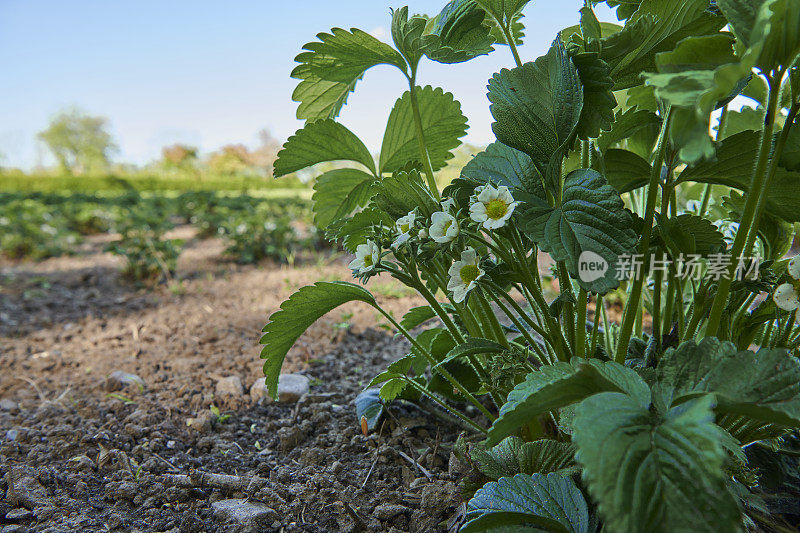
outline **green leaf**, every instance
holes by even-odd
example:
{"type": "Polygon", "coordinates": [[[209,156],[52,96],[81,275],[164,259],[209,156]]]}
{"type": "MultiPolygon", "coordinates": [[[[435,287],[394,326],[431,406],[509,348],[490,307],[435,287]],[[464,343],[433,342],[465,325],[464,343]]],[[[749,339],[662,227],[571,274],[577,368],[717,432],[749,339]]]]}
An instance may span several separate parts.
{"type": "Polygon", "coordinates": [[[678,42],[688,37],[715,34],[725,25],[725,18],[713,15],[708,9],[709,5],[708,0],[690,0],[678,2],[659,0],[643,0],[622,31],[601,41],[601,58],[612,67],[611,76],[615,82],[614,90],[629,88],[640,84],[641,72],[655,70],[655,57],[658,53],[673,50],[678,42]]]}
{"type": "Polygon", "coordinates": [[[479,5],[499,23],[506,27],[518,20],[523,9],[530,0],[474,0],[479,5]]]}
{"type": "Polygon", "coordinates": [[[394,227],[395,219],[391,217],[382,210],[369,207],[355,214],[351,218],[333,223],[329,226],[326,232],[326,237],[331,240],[342,240],[342,245],[347,252],[351,253],[355,253],[357,246],[366,242],[368,236],[374,227],[379,226],[390,227],[394,227]]]}
{"type": "Polygon", "coordinates": [[[584,140],[597,137],[601,131],[607,131],[611,129],[614,119],[614,108],[618,105],[612,89],[614,82],[610,75],[611,67],[599,57],[599,53],[594,51],[581,51],[577,53],[569,53],[577,69],[583,90],[583,106],[577,128],[577,136],[584,140]]]}
{"type": "Polygon", "coordinates": [[[300,102],[297,112],[297,117],[311,121],[336,117],[353,89],[366,70],[380,64],[392,65],[406,73],[406,61],[396,50],[362,30],[353,29],[349,32],[340,28],[333,28],[330,33],[321,33],[317,36],[319,40],[304,45],[304,51],[295,58],[299,64],[292,72],[292,77],[301,80],[294,92],[293,99],[300,102]]]}
{"type": "Polygon", "coordinates": [[[696,215],[687,213],[672,217],[659,217],[658,226],[661,239],[667,246],[668,251],[676,258],[679,254],[690,255],[697,254],[705,256],[715,253],[720,253],[725,250],[724,236],[719,231],[716,226],[709,221],[696,215]]]}
{"type": "Polygon", "coordinates": [[[344,126],[332,120],[328,119],[308,123],[287,140],[280,152],[274,166],[274,174],[277,178],[322,162],[346,160],[360,163],[366,167],[370,172],[375,173],[375,164],[371,153],[359,138],[344,126]]]}
{"type": "Polygon", "coordinates": [[[583,93],[577,71],[574,64],[567,54],[562,41],[558,37],[546,55],[513,70],[503,69],[490,80],[488,97],[492,103],[490,109],[495,121],[491,127],[499,141],[530,156],[539,173],[546,177],[548,187],[554,191],[560,177],[560,163],[568,146],[573,140],[583,106],[583,93]]]}
{"type": "Polygon", "coordinates": [[[749,80],[751,63],[739,60],[733,53],[733,40],[729,35],[721,34],[688,38],[680,42],[674,51],[659,54],[657,58],[658,73],[645,74],[647,84],[654,87],[656,96],[673,107],[672,126],[670,130],[670,138],[673,146],[680,148],[679,154],[682,160],[690,164],[713,157],[714,151],[713,144],[709,136],[709,115],[719,104],[738,94],[749,80]]]}
{"type": "Polygon", "coordinates": [[[375,206],[382,210],[395,220],[407,214],[415,209],[419,210],[420,214],[429,217],[434,212],[439,210],[439,206],[423,182],[419,172],[415,170],[408,172],[397,172],[390,177],[385,178],[375,185],[376,194],[373,200],[375,206]]]}
{"type": "Polygon", "coordinates": [[[497,186],[504,186],[529,192],[543,199],[545,198],[542,177],[532,160],[527,154],[498,142],[491,144],[466,164],[462,171],[461,176],[478,184],[492,183],[497,186]]]}
{"type": "Polygon", "coordinates": [[[717,409],[720,413],[742,415],[757,421],[800,428],[800,362],[783,349],[762,349],[757,352],[738,351],[733,343],[721,342],[715,338],[705,338],[698,344],[690,340],[667,352],[659,363],[658,370],[660,381],[673,389],[675,398],[710,392],[716,395],[718,404],[717,409]]]}
{"type": "Polygon", "coordinates": [[[499,526],[529,524],[540,527],[547,531],[562,533],[589,533],[589,518],[588,507],[581,492],[570,478],[555,473],[551,473],[546,476],[539,474],[532,475],[518,474],[512,477],[504,477],[495,482],[488,483],[476,493],[467,506],[467,523],[460,529],[460,533],[472,533],[492,530],[499,526]]]}
{"type": "Polygon", "coordinates": [[[573,426],[573,439],[578,445],[577,459],[583,465],[585,478],[591,493],[597,501],[606,528],[611,531],[667,533],[677,531],[712,532],[741,530],[740,514],[737,504],[726,488],[722,467],[725,455],[722,445],[722,430],[715,426],[712,410],[712,397],[707,395],[660,413],[651,411],[648,404],[624,394],[610,392],[596,395],[578,405],[573,426]]]}
{"type": "Polygon", "coordinates": [[[727,110],[728,114],[724,130],[719,137],[720,140],[748,130],[753,131],[760,131],[764,124],[765,109],[762,106],[756,109],[748,107],[742,107],[739,111],[727,110]]]}
{"type": "Polygon", "coordinates": [[[585,360],[575,358],[572,363],[559,362],[552,365],[545,365],[540,369],[527,375],[525,381],[516,386],[509,394],[507,401],[500,409],[499,416],[488,432],[487,445],[494,445],[520,428],[538,415],[579,402],[595,394],[608,391],[625,392],[637,398],[640,402],[647,403],[650,398],[650,391],[647,385],[633,370],[613,362],[602,362],[598,360],[585,360]]]}
{"type": "Polygon", "coordinates": [[[481,338],[468,337],[465,342],[457,345],[452,349],[446,355],[437,366],[444,365],[454,360],[474,355],[504,353],[507,349],[498,343],[487,339],[481,338]]]}
{"type": "Polygon", "coordinates": [[[428,17],[424,15],[415,15],[409,16],[409,10],[407,6],[393,11],[391,30],[393,41],[396,47],[414,70],[428,48],[437,46],[437,38],[427,33],[428,17]]]}
{"type": "MultiPolygon", "coordinates": [[[[610,131],[601,133],[596,142],[596,146],[603,153],[627,139],[642,131],[647,132],[652,138],[654,143],[659,131],[661,123],[659,116],[650,111],[638,109],[632,107],[624,111],[619,111],[616,113],[613,125],[610,131]]],[[[652,147],[645,153],[636,152],[640,157],[645,158],[649,157],[652,147]]]]}
{"type": "MultiPolygon", "coordinates": [[[[424,136],[433,169],[438,170],[446,165],[447,161],[454,156],[449,152],[460,145],[459,139],[467,133],[467,119],[462,113],[460,103],[454,99],[452,93],[445,93],[442,89],[427,86],[423,88],[417,87],[416,96],[419,104],[424,136]]],[[[421,157],[411,99],[411,93],[407,91],[396,103],[389,118],[381,149],[380,164],[381,173],[393,172],[403,169],[408,163],[420,161],[421,157]]]]}
{"type": "Polygon", "coordinates": [[[356,397],[355,402],[357,420],[361,423],[362,419],[366,419],[368,431],[374,431],[384,412],[384,404],[379,395],[379,390],[372,388],[362,392],[356,397]]]}
{"type": "Polygon", "coordinates": [[[621,194],[625,193],[644,186],[648,184],[652,168],[650,164],[644,159],[635,153],[626,150],[618,149],[609,149],[603,158],[605,173],[609,184],[621,194]]]}
{"type": "Polygon", "coordinates": [[[792,171],[800,171],[800,128],[795,124],[789,132],[786,144],[781,159],[781,166],[787,170],[792,171]]]}
{"type": "Polygon", "coordinates": [[[437,37],[437,46],[428,48],[426,52],[427,56],[434,61],[448,64],[465,62],[478,56],[487,54],[493,51],[494,38],[491,34],[491,26],[484,22],[487,17],[486,12],[482,9],[472,0],[452,0],[442,10],[434,20],[431,30],[431,34],[437,37]]]}
{"type": "MultiPolygon", "coordinates": [[[[751,131],[743,131],[724,139],[716,145],[716,160],[702,162],[685,169],[676,180],[676,184],[691,181],[723,185],[748,192],[758,151],[759,133],[751,131]]],[[[774,177],[767,191],[764,212],[790,222],[800,222],[800,173],[778,168],[774,177]]]]}
{"type": "Polygon", "coordinates": [[[800,52],[800,5],[794,0],[719,0],[719,7],[728,18],[737,39],[757,57],[755,64],[764,72],[782,67],[787,68],[794,62],[800,52]]]}
{"type": "Polygon", "coordinates": [[[479,445],[473,445],[469,451],[469,458],[476,466],[480,472],[490,479],[495,480],[520,473],[529,475],[536,474],[548,474],[554,472],[564,473],[576,467],[574,457],[576,449],[573,444],[545,439],[525,443],[520,437],[513,436],[505,439],[496,446],[487,450],[479,445]]]}
{"type": "Polygon", "coordinates": [[[637,241],[637,235],[633,228],[633,219],[616,190],[606,180],[602,175],[592,169],[580,169],[570,173],[565,179],[561,204],[554,207],[534,198],[520,206],[522,228],[526,235],[552,256],[555,261],[565,261],[570,274],[587,291],[603,294],[619,286],[616,269],[619,256],[632,253],[637,241]],[[606,272],[600,278],[583,280],[579,274],[579,262],[584,252],[591,252],[600,256],[608,265],[606,272]]]}
{"type": "Polygon", "coordinates": [[[411,308],[404,316],[400,323],[402,327],[408,331],[413,329],[419,326],[425,322],[437,316],[433,309],[429,305],[411,308]]]}
{"type": "Polygon", "coordinates": [[[264,366],[267,387],[273,398],[277,400],[277,385],[282,365],[286,355],[299,337],[315,322],[326,313],[345,303],[353,301],[361,301],[377,307],[377,303],[371,293],[358,285],[342,282],[318,282],[314,285],[301,288],[281,304],[280,310],[271,315],[269,321],[263,329],[264,334],[259,342],[264,346],[261,352],[261,358],[266,359],[264,366]]]}
{"type": "Polygon", "coordinates": [[[318,177],[314,186],[313,202],[314,221],[318,228],[326,228],[331,223],[348,216],[356,209],[367,204],[372,195],[373,186],[376,181],[373,176],[356,169],[344,168],[329,171],[318,177]]]}

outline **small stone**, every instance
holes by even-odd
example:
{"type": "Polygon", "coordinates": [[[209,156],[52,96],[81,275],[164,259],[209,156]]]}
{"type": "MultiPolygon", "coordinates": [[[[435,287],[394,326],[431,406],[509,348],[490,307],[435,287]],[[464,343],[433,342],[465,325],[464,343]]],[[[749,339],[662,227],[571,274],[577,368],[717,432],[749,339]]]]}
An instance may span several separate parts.
{"type": "Polygon", "coordinates": [[[201,411],[196,417],[187,419],[187,426],[200,433],[206,433],[210,431],[212,427],[213,416],[210,411],[201,411]]]}
{"type": "Polygon", "coordinates": [[[279,518],[278,513],[271,508],[261,503],[244,499],[227,499],[214,502],[211,506],[215,517],[223,521],[236,523],[240,527],[249,531],[257,531],[266,530],[273,522],[279,518]]]}
{"type": "Polygon", "coordinates": [[[2,399],[0,402],[0,411],[8,412],[12,414],[16,414],[19,410],[19,405],[14,401],[10,399],[2,399]]]}
{"type": "Polygon", "coordinates": [[[32,468],[28,466],[18,466],[12,468],[6,476],[8,487],[6,498],[10,504],[17,506],[23,506],[32,510],[38,507],[49,505],[50,499],[46,489],[41,484],[36,477],[36,471],[32,468]]]}
{"type": "Polygon", "coordinates": [[[18,524],[13,524],[3,527],[0,533],[27,533],[28,529],[18,524]]]}
{"type": "Polygon", "coordinates": [[[6,432],[6,439],[10,441],[16,441],[19,435],[19,431],[16,429],[11,429],[6,432]]]}
{"type": "Polygon", "coordinates": [[[409,509],[402,505],[385,503],[377,506],[373,513],[374,517],[380,520],[388,520],[398,515],[409,511],[409,509]]]}
{"type": "Polygon", "coordinates": [[[44,506],[42,507],[37,507],[34,511],[34,515],[37,521],[41,522],[48,520],[54,516],[57,510],[56,508],[49,506],[44,506]]]}
{"type": "Polygon", "coordinates": [[[122,390],[128,388],[134,389],[139,392],[143,392],[145,388],[145,383],[142,378],[135,374],[119,371],[115,371],[107,377],[105,384],[105,388],[107,392],[113,392],[122,390]]]}
{"type": "Polygon", "coordinates": [[[5,518],[10,521],[21,521],[28,520],[33,517],[33,513],[29,510],[25,508],[18,508],[10,511],[6,514],[5,518]]]}
{"type": "Polygon", "coordinates": [[[85,455],[81,455],[75,457],[70,460],[70,463],[72,467],[79,471],[85,472],[89,472],[95,469],[95,464],[92,459],[85,455]]]}
{"type": "Polygon", "coordinates": [[[215,394],[219,396],[239,397],[244,394],[244,389],[239,377],[235,376],[230,376],[221,378],[216,382],[215,394]]]}
{"type": "MultiPolygon", "coordinates": [[[[310,382],[306,376],[299,374],[280,374],[278,384],[278,401],[282,403],[296,403],[298,400],[309,392],[310,382]]],[[[268,393],[264,379],[259,379],[250,387],[250,396],[253,401],[262,401],[265,403],[272,403],[272,398],[268,393]]]]}

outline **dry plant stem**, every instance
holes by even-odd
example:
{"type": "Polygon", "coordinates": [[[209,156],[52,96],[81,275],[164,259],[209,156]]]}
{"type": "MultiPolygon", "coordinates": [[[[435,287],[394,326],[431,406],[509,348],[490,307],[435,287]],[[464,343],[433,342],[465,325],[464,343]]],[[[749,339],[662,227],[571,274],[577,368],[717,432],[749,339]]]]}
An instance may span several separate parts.
{"type": "Polygon", "coordinates": [[[763,130],[755,169],[746,199],[742,217],[730,254],[732,260],[727,276],[723,276],[719,281],[718,287],[707,322],[705,335],[712,337],[717,335],[722,315],[728,300],[733,279],[738,263],[738,258],[742,255],[757,216],[757,208],[760,202],[760,197],[765,195],[765,187],[767,183],[767,173],[779,96],[779,84],[783,74],[782,70],[779,76],[775,77],[767,76],[769,91],[769,96],[765,119],[765,126],[763,130]]]}
{"type": "MultiPolygon", "coordinates": [[[[663,121],[656,148],[656,154],[651,173],[647,197],[642,235],[638,252],[643,256],[646,265],[651,237],[651,230],[653,223],[662,167],[664,163],[667,144],[667,134],[671,119],[671,112],[668,110],[663,121]]],[[[615,357],[617,363],[624,364],[626,358],[628,347],[635,323],[641,310],[640,303],[645,276],[643,272],[642,275],[632,281],[631,292],[625,306],[615,357]]]]}

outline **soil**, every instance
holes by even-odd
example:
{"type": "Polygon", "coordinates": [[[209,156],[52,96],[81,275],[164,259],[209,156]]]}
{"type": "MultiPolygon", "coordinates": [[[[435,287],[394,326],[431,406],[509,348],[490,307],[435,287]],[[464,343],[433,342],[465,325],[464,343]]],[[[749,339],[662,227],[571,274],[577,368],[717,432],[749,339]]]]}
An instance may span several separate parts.
{"type": "MultiPolygon", "coordinates": [[[[262,378],[258,339],[269,315],[298,287],[322,279],[350,279],[346,257],[335,256],[295,265],[238,266],[221,258],[222,242],[194,240],[190,229],[180,228],[190,240],[179,262],[178,281],[151,289],[139,289],[120,278],[121,259],[102,253],[105,236],[91,239],[77,255],[33,263],[0,263],[0,468],[0,531],[16,531],[444,531],[456,529],[463,510],[450,451],[460,429],[409,405],[394,405],[377,431],[365,437],[355,416],[354,399],[374,375],[409,348],[384,329],[372,308],[355,304],[336,310],[311,328],[288,354],[284,371],[300,373],[311,379],[311,391],[295,403],[265,403],[249,396],[249,386],[262,378]],[[241,393],[214,395],[218,380],[235,376],[243,385],[241,393]],[[120,383],[108,377],[117,370],[138,376],[144,385],[120,383]]],[[[397,316],[421,301],[385,280],[377,282],[380,302],[397,316]]]]}

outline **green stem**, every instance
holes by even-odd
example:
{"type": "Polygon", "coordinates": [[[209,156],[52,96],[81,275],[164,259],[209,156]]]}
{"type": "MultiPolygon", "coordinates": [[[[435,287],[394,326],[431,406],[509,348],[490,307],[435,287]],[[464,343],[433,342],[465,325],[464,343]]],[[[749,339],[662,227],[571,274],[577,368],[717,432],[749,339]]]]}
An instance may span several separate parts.
{"type": "Polygon", "coordinates": [[[582,287],[578,293],[577,312],[576,337],[576,355],[582,358],[586,358],[586,320],[588,301],[588,294],[582,287]]]}
{"type": "Polygon", "coordinates": [[[766,182],[764,188],[765,193],[759,196],[755,219],[746,244],[745,251],[745,255],[749,256],[752,252],[758,232],[759,223],[768,191],[776,173],[783,153],[788,140],[789,134],[800,109],[800,103],[794,103],[787,116],[785,123],[773,152],[772,159],[766,182]]]}
{"type": "Polygon", "coordinates": [[[599,338],[599,323],[603,305],[604,305],[602,296],[598,295],[596,298],[595,305],[594,319],[590,349],[588,355],[589,358],[593,358],[596,352],[599,338]]]}
{"type": "Polygon", "coordinates": [[[407,338],[414,348],[427,359],[432,369],[438,372],[463,396],[488,418],[492,422],[496,419],[480,401],[471,393],[448,371],[443,366],[438,366],[438,361],[389,313],[379,306],[375,307],[403,336],[407,338]]]}
{"type": "Polygon", "coordinates": [[[410,385],[423,395],[428,397],[447,412],[451,413],[461,419],[471,427],[481,433],[486,434],[488,431],[470,419],[464,414],[457,410],[449,406],[435,395],[426,389],[422,385],[411,379],[405,378],[406,383],[410,385]]]}
{"type": "Polygon", "coordinates": [[[512,311],[504,304],[499,296],[492,291],[488,291],[494,302],[509,319],[515,325],[530,347],[535,352],[541,363],[551,363],[550,358],[546,356],[539,345],[527,330],[527,329],[512,311]]]}
{"type": "Polygon", "coordinates": [[[410,99],[416,128],[420,154],[427,180],[429,189],[438,202],[441,198],[435,178],[426,143],[419,106],[416,94],[416,72],[409,78],[410,88],[410,99]]]}
{"type": "Polygon", "coordinates": [[[765,194],[764,190],[767,180],[767,165],[769,161],[773,137],[773,133],[778,102],[780,78],[775,79],[768,77],[769,98],[765,118],[765,126],[763,130],[756,165],[746,199],[742,217],[730,254],[731,264],[727,276],[723,276],[720,280],[708,319],[705,335],[711,337],[716,336],[720,326],[720,321],[726,305],[737,266],[750,234],[757,216],[757,209],[760,197],[765,194]]]}
{"type": "Polygon", "coordinates": [[[510,48],[515,62],[517,67],[521,67],[522,63],[516,46],[515,41],[509,27],[511,23],[510,20],[508,26],[501,21],[497,21],[502,30],[508,44],[510,48]]]}
{"type": "MultiPolygon", "coordinates": [[[[671,120],[671,112],[668,110],[663,121],[656,148],[656,156],[653,165],[650,178],[643,226],[639,249],[639,252],[647,265],[653,223],[662,167],[664,163],[667,146],[667,133],[671,120]]],[[[632,282],[631,292],[625,306],[615,358],[616,362],[624,364],[635,321],[640,310],[640,302],[643,284],[646,276],[644,272],[632,282]]]]}

